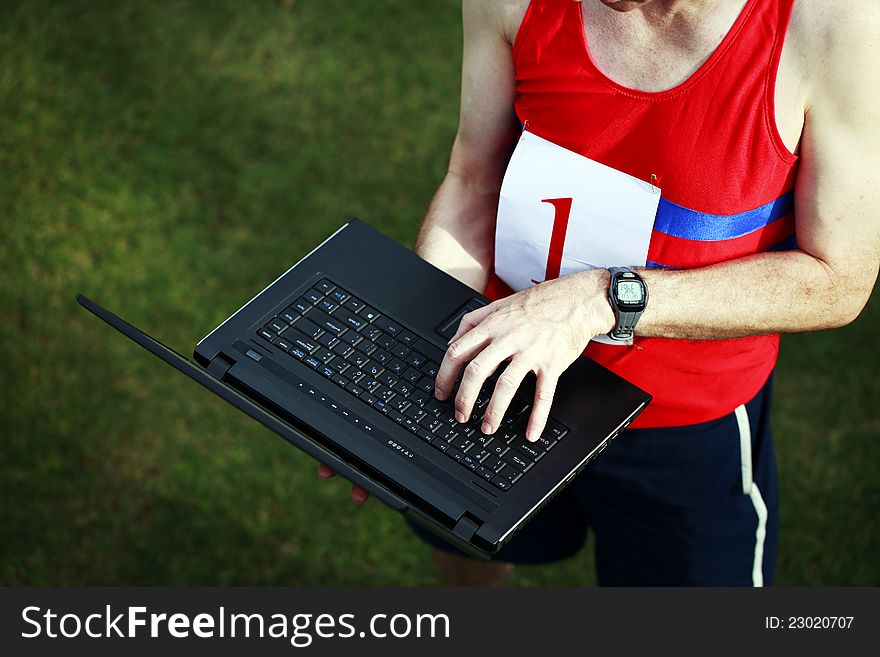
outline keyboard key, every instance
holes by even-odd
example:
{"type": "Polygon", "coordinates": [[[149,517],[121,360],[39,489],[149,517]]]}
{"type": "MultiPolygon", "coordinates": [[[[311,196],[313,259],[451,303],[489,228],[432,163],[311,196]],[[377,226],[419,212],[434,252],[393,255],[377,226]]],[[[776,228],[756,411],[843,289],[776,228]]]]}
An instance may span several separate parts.
{"type": "Polygon", "coordinates": [[[288,353],[298,359],[301,360],[307,356],[308,352],[298,346],[294,345],[289,351],[288,353]]]}
{"type": "Polygon", "coordinates": [[[283,331],[288,328],[288,324],[282,320],[276,318],[269,321],[265,327],[277,334],[283,331]]]}
{"type": "Polygon", "coordinates": [[[387,364],[387,368],[395,373],[399,374],[404,371],[406,367],[404,363],[397,359],[393,359],[387,364]]]}
{"type": "Polygon", "coordinates": [[[446,409],[446,406],[441,402],[432,396],[431,399],[427,402],[425,406],[425,410],[438,416],[442,411],[446,409]]]}
{"type": "Polygon", "coordinates": [[[379,385],[380,385],[379,381],[368,375],[367,375],[358,382],[360,386],[366,389],[371,391],[379,385]]]}
{"type": "Polygon", "coordinates": [[[349,384],[345,386],[346,391],[358,397],[364,390],[358,386],[353,383],[349,383],[349,384]]]}
{"type": "Polygon", "coordinates": [[[339,340],[331,334],[327,333],[323,333],[318,339],[319,343],[328,348],[332,348],[339,343],[339,340]]]}
{"type": "Polygon", "coordinates": [[[526,470],[532,466],[533,462],[530,458],[511,448],[503,457],[504,460],[522,470],[526,470]]]}
{"type": "Polygon", "coordinates": [[[350,345],[344,342],[338,342],[333,349],[334,353],[344,358],[351,354],[355,353],[354,348],[350,345]]]}
{"type": "Polygon", "coordinates": [[[431,361],[438,363],[442,361],[445,353],[445,349],[440,349],[425,340],[421,338],[418,338],[413,348],[417,351],[424,355],[431,361]]]}
{"type": "Polygon", "coordinates": [[[348,299],[350,295],[346,291],[341,288],[336,288],[331,292],[329,296],[339,303],[344,303],[348,299]]]}
{"type": "Polygon", "coordinates": [[[312,354],[312,355],[317,358],[323,363],[327,363],[334,357],[333,353],[325,348],[321,347],[312,354]]]}
{"type": "Polygon", "coordinates": [[[294,326],[297,330],[309,337],[317,339],[321,335],[322,331],[317,325],[308,319],[303,318],[294,326]]]}
{"type": "Polygon", "coordinates": [[[357,313],[365,307],[364,303],[358,299],[353,297],[344,303],[344,307],[354,313],[357,313]]]}
{"type": "Polygon", "coordinates": [[[500,441],[494,441],[488,448],[491,454],[498,456],[504,456],[510,449],[506,444],[500,441]]]}
{"type": "Polygon", "coordinates": [[[420,429],[419,425],[411,419],[407,417],[401,424],[405,428],[414,433],[417,433],[420,429]]]}
{"type": "Polygon", "coordinates": [[[324,376],[328,378],[332,378],[336,373],[335,369],[327,365],[323,365],[318,368],[319,372],[324,376]]]}
{"type": "Polygon", "coordinates": [[[404,411],[407,416],[418,422],[427,415],[425,413],[422,409],[415,405],[410,404],[410,406],[404,411]]]}
{"type": "Polygon", "coordinates": [[[395,391],[406,397],[410,395],[415,390],[414,385],[402,379],[395,383],[392,387],[395,391]]]}
{"type": "Polygon", "coordinates": [[[319,343],[297,330],[292,328],[285,332],[284,338],[292,342],[309,353],[311,353],[319,348],[319,343]]]}
{"type": "Polygon", "coordinates": [[[512,466],[508,465],[498,473],[503,477],[511,481],[511,483],[515,483],[522,476],[523,472],[512,466]]]}
{"type": "Polygon", "coordinates": [[[487,468],[493,471],[493,472],[497,472],[504,463],[501,459],[491,453],[482,460],[482,465],[487,468]]]}
{"type": "Polygon", "coordinates": [[[380,317],[375,320],[374,325],[377,326],[390,335],[395,336],[399,334],[403,331],[402,327],[393,322],[386,317],[380,317]]]}
{"type": "Polygon", "coordinates": [[[372,404],[373,408],[383,413],[387,413],[390,409],[389,405],[383,400],[377,398],[372,404]]]}
{"type": "Polygon", "coordinates": [[[409,397],[410,401],[417,405],[421,407],[428,401],[429,397],[424,391],[419,390],[415,390],[409,397]]]}
{"type": "MultiPolygon", "coordinates": [[[[361,339],[357,344],[357,348],[364,353],[369,356],[378,348],[371,340],[361,339]]],[[[349,331],[346,335],[356,335],[349,331]]]]}
{"type": "Polygon", "coordinates": [[[417,352],[411,352],[405,359],[408,364],[415,368],[419,368],[427,361],[426,357],[425,357],[417,352]]]}
{"type": "Polygon", "coordinates": [[[438,420],[430,416],[426,415],[420,422],[423,427],[433,432],[444,425],[438,420]]]}
{"type": "Polygon", "coordinates": [[[377,363],[369,362],[369,364],[364,368],[367,373],[371,376],[375,377],[379,377],[383,372],[383,368],[377,363]]]}
{"type": "Polygon", "coordinates": [[[341,308],[332,316],[343,323],[344,325],[357,331],[363,328],[368,322],[364,319],[359,317],[350,311],[344,308],[341,308]]]}
{"type": "Polygon", "coordinates": [[[293,302],[287,309],[288,312],[294,311],[301,315],[309,311],[312,307],[311,305],[305,297],[301,297],[293,302]]]}
{"type": "Polygon", "coordinates": [[[435,387],[435,383],[433,379],[429,377],[422,377],[417,383],[417,388],[429,395],[433,394],[435,387]]]}
{"type": "Polygon", "coordinates": [[[524,440],[520,440],[512,445],[515,450],[531,458],[536,461],[542,457],[545,453],[542,447],[536,447],[539,443],[530,443],[524,440]]]}
{"type": "Polygon", "coordinates": [[[381,349],[377,349],[371,356],[372,359],[381,364],[384,365],[392,359],[391,355],[388,352],[381,349]]]}
{"type": "Polygon", "coordinates": [[[342,335],[340,339],[353,346],[358,345],[363,339],[356,333],[352,331],[348,331],[342,335]]]}
{"type": "Polygon", "coordinates": [[[495,473],[491,469],[481,466],[476,469],[477,474],[487,480],[491,480],[495,473]]]}
{"type": "Polygon", "coordinates": [[[381,316],[376,310],[368,306],[364,306],[364,308],[360,311],[359,315],[364,318],[371,322],[375,321],[377,318],[381,316]]]}
{"type": "Polygon", "coordinates": [[[411,333],[407,331],[403,331],[398,337],[399,341],[408,346],[412,346],[417,340],[416,336],[411,333]]]}
{"type": "Polygon", "coordinates": [[[565,427],[554,421],[550,420],[547,425],[544,434],[557,440],[559,440],[565,436],[568,431],[565,427]]]}
{"type": "Polygon", "coordinates": [[[375,342],[379,337],[383,335],[382,331],[376,327],[369,327],[363,331],[363,333],[367,339],[375,342]]]}
{"type": "Polygon", "coordinates": [[[290,309],[286,309],[279,313],[279,318],[284,321],[288,324],[292,324],[300,318],[300,314],[290,309]]]}
{"type": "Polygon", "coordinates": [[[529,404],[522,400],[514,397],[511,401],[508,409],[506,415],[508,417],[517,417],[529,408],[529,404]]]}
{"type": "Polygon", "coordinates": [[[357,383],[366,375],[363,371],[355,367],[351,367],[345,371],[345,376],[353,382],[357,383]]]}
{"type": "Polygon", "coordinates": [[[439,370],[439,365],[431,361],[426,361],[426,363],[421,367],[421,371],[427,376],[433,379],[435,378],[439,370]]]}
{"type": "Polygon", "coordinates": [[[369,358],[361,352],[357,351],[353,351],[346,357],[349,361],[358,367],[365,370],[369,374],[371,373],[369,369],[365,366],[369,363],[369,358]]]}
{"type": "Polygon", "coordinates": [[[388,402],[396,395],[391,389],[381,386],[373,393],[378,397],[384,401],[388,402]]]}
{"type": "Polygon", "coordinates": [[[319,290],[322,294],[326,294],[330,292],[335,286],[327,279],[323,279],[315,285],[315,289],[319,290]]]}
{"type": "Polygon", "coordinates": [[[431,444],[440,451],[446,453],[450,447],[448,443],[444,441],[440,440],[434,440],[431,444]]]}
{"type": "Polygon", "coordinates": [[[453,440],[449,441],[452,445],[464,452],[474,446],[474,443],[467,438],[461,435],[453,440]]]}
{"type": "Polygon", "coordinates": [[[472,450],[470,455],[478,461],[482,462],[485,458],[489,456],[489,452],[487,450],[477,447],[472,450]]]}
{"type": "Polygon", "coordinates": [[[405,397],[397,396],[391,403],[391,407],[401,412],[405,412],[411,405],[409,401],[407,401],[405,397]]]}
{"type": "Polygon", "coordinates": [[[271,343],[276,337],[276,333],[270,329],[263,327],[258,330],[257,333],[260,337],[271,343]]]}
{"type": "Polygon", "coordinates": [[[501,490],[505,491],[510,489],[512,485],[510,481],[500,475],[496,475],[489,481],[501,490]]]}
{"type": "Polygon", "coordinates": [[[460,462],[464,455],[461,451],[450,445],[446,451],[447,456],[449,456],[455,460],[460,462]]]}
{"type": "Polygon", "coordinates": [[[332,312],[340,306],[328,298],[324,298],[319,302],[317,307],[323,311],[328,313],[332,312]]]}
{"type": "Polygon", "coordinates": [[[460,461],[460,463],[471,470],[475,470],[479,466],[479,462],[470,455],[465,454],[460,461]]]}
{"type": "Polygon", "coordinates": [[[373,338],[369,338],[373,341],[378,345],[384,349],[392,349],[395,343],[394,339],[390,336],[380,332],[380,334],[373,338]]]}
{"type": "Polygon", "coordinates": [[[337,385],[344,388],[349,383],[348,379],[340,374],[336,374],[331,380],[337,385]]]}
{"type": "Polygon", "coordinates": [[[410,348],[402,344],[394,344],[390,350],[393,355],[401,359],[405,358],[408,353],[410,352],[410,348]]]}
{"type": "Polygon", "coordinates": [[[336,358],[332,361],[331,365],[334,369],[340,373],[346,372],[344,371],[350,367],[350,366],[346,361],[340,358],[336,358]]]}
{"type": "Polygon", "coordinates": [[[318,367],[323,363],[313,356],[309,356],[302,360],[306,364],[310,367],[314,369],[318,367]]]}
{"type": "Polygon", "coordinates": [[[397,382],[398,378],[392,373],[388,371],[385,371],[380,373],[377,377],[381,382],[388,386],[393,386],[397,382]]]}
{"type": "Polygon", "coordinates": [[[387,415],[396,422],[400,424],[404,422],[407,418],[403,415],[397,411],[392,408],[388,411],[387,415]]]}
{"type": "Polygon", "coordinates": [[[346,330],[346,326],[342,322],[342,321],[328,315],[322,311],[316,310],[309,313],[309,319],[321,328],[330,332],[339,337],[346,330]]]}
{"type": "Polygon", "coordinates": [[[421,373],[415,369],[409,368],[403,372],[402,377],[409,382],[415,384],[421,377],[421,373]]]}
{"type": "Polygon", "coordinates": [[[361,400],[370,405],[373,405],[378,399],[369,392],[364,391],[358,396],[361,400]]]}
{"type": "Polygon", "coordinates": [[[314,305],[319,303],[323,297],[323,293],[319,290],[312,288],[303,295],[310,303],[314,305]]]}
{"type": "Polygon", "coordinates": [[[434,435],[430,432],[425,429],[419,429],[416,434],[426,442],[431,443],[434,439],[434,435]]]}
{"type": "Polygon", "coordinates": [[[547,437],[546,432],[536,440],[533,444],[536,446],[540,446],[541,449],[548,451],[556,445],[558,441],[554,438],[547,437]]]}

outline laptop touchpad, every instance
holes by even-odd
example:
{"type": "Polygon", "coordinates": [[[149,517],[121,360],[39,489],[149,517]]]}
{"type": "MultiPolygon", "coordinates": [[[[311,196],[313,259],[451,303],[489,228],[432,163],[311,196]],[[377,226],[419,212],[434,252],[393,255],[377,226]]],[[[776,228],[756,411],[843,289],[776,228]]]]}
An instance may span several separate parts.
{"type": "Polygon", "coordinates": [[[445,338],[447,341],[453,337],[457,330],[461,319],[463,315],[471,311],[487,305],[487,303],[477,298],[473,298],[461,306],[435,328],[435,331],[445,338]]]}

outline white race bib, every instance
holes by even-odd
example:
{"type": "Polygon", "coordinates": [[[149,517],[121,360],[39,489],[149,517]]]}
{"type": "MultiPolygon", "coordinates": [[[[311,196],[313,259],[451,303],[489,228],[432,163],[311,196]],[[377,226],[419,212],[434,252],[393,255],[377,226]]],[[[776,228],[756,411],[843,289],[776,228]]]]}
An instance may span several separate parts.
{"type": "Polygon", "coordinates": [[[660,189],[641,180],[568,150],[524,130],[508,165],[500,192],[495,239],[495,273],[512,289],[518,291],[546,280],[591,268],[606,268],[616,266],[644,266],[660,196],[660,189]]]}

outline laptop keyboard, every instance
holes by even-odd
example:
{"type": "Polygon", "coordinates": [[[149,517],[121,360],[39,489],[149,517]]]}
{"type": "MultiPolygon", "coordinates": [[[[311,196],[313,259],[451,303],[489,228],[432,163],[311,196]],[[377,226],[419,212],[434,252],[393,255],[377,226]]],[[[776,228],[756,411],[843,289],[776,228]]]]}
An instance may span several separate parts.
{"type": "Polygon", "coordinates": [[[551,419],[540,439],[532,444],[525,440],[525,428],[531,406],[515,397],[500,426],[493,435],[482,434],[480,424],[493,390],[497,374],[487,380],[477,399],[468,423],[456,423],[451,399],[442,403],[434,397],[434,381],[444,352],[325,277],[256,331],[258,336],[317,372],[350,395],[390,418],[419,438],[503,491],[508,490],[568,432],[563,426],[551,419]]]}

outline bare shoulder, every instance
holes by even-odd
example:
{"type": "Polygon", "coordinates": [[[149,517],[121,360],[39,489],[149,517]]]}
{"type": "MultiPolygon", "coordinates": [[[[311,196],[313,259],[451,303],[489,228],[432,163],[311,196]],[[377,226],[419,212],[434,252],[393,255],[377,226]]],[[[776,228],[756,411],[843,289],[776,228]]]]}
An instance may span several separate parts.
{"type": "Polygon", "coordinates": [[[842,94],[844,98],[854,93],[858,96],[869,90],[880,91],[880,0],[865,0],[858,2],[843,0],[795,0],[787,41],[793,52],[806,94],[806,103],[808,108],[820,99],[828,99],[829,95],[842,94]]]}
{"type": "Polygon", "coordinates": [[[465,19],[482,28],[494,31],[509,44],[513,44],[515,37],[529,4],[530,0],[464,0],[463,7],[465,19]]]}

